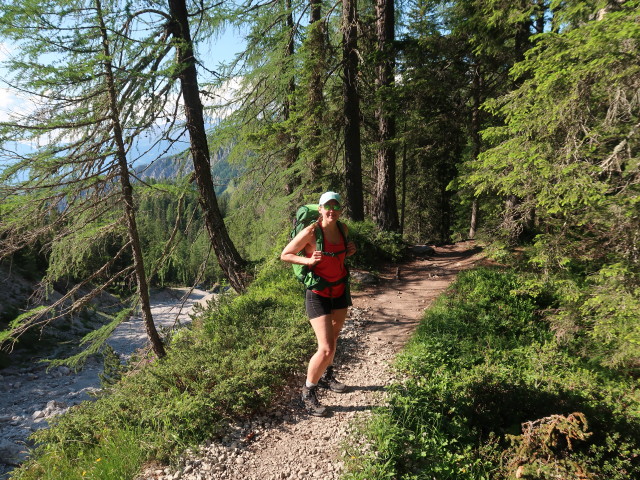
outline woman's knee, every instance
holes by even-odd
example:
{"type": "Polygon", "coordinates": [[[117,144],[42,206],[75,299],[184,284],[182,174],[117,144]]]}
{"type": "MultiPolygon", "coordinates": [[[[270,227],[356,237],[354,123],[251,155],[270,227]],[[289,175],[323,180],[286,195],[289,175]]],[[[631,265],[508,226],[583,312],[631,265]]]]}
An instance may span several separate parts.
{"type": "Polygon", "coordinates": [[[320,357],[324,360],[332,358],[335,352],[335,345],[322,345],[318,347],[318,353],[320,357]]]}

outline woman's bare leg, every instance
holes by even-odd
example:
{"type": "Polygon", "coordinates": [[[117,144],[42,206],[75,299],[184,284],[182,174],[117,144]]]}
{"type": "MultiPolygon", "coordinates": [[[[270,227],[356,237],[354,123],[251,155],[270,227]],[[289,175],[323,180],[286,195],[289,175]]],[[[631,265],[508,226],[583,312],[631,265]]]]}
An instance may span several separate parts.
{"type": "Polygon", "coordinates": [[[333,346],[333,354],[330,361],[327,365],[332,365],[333,361],[337,347],[337,341],[338,339],[346,319],[348,309],[332,310],[332,324],[333,346]]]}
{"type": "Polygon", "coordinates": [[[314,384],[317,384],[325,369],[332,361],[335,354],[336,338],[334,323],[332,319],[332,315],[325,315],[310,320],[316,336],[318,347],[316,352],[311,358],[309,362],[307,374],[307,381],[314,384]]]}

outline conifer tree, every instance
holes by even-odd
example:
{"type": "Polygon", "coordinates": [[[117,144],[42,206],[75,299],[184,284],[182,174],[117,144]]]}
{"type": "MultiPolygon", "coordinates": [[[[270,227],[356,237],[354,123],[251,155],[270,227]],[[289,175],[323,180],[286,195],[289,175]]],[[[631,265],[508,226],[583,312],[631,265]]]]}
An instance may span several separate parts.
{"type": "MultiPolygon", "coordinates": [[[[294,63],[295,47],[295,36],[297,28],[294,22],[293,15],[293,8],[291,0],[285,0],[286,24],[287,40],[285,52],[285,63],[294,63]]],[[[284,140],[287,144],[285,154],[284,168],[288,171],[297,163],[299,155],[298,137],[291,126],[289,126],[284,140]]],[[[296,107],[295,101],[296,91],[296,78],[292,71],[289,77],[283,109],[283,120],[285,124],[292,124],[292,114],[296,107]]],[[[285,185],[285,195],[292,195],[300,183],[300,175],[287,175],[285,185]]]]}
{"type": "Polygon", "coordinates": [[[377,56],[376,73],[376,88],[377,96],[376,117],[378,133],[378,143],[375,164],[375,179],[372,211],[374,220],[380,229],[388,231],[397,231],[399,227],[396,194],[396,155],[394,142],[396,131],[395,114],[393,110],[391,100],[395,82],[395,10],[394,0],[377,0],[376,7],[377,56]]]}
{"type": "Polygon", "coordinates": [[[599,352],[604,363],[636,368],[640,341],[637,294],[640,283],[640,266],[637,247],[640,236],[637,207],[640,196],[640,172],[637,159],[640,146],[640,112],[637,91],[640,80],[637,63],[640,28],[637,19],[639,1],[627,1],[606,12],[594,7],[588,20],[584,21],[584,3],[568,1],[565,8],[553,14],[565,19],[579,12],[580,22],[553,22],[564,26],[562,30],[544,34],[525,59],[512,70],[520,79],[518,89],[490,103],[489,108],[506,118],[505,125],[487,129],[483,134],[492,144],[469,169],[465,181],[479,191],[505,196],[518,195],[522,212],[535,208],[538,226],[532,262],[558,274],[582,270],[588,272],[584,295],[568,295],[555,319],[563,328],[583,331],[593,339],[593,350],[599,352]]]}
{"type": "Polygon", "coordinates": [[[245,271],[246,263],[242,258],[230,238],[222,217],[213,186],[211,171],[211,161],[202,105],[198,83],[195,54],[189,20],[189,14],[185,0],[169,0],[170,21],[167,27],[173,38],[173,46],[177,53],[177,75],[180,81],[186,119],[186,126],[189,132],[191,157],[194,165],[194,176],[200,195],[200,202],[205,215],[205,224],[220,265],[232,287],[240,292],[244,291],[248,283],[247,271],[245,271]]]}
{"type": "MultiPolygon", "coordinates": [[[[7,65],[14,74],[14,87],[27,94],[35,105],[32,111],[14,114],[13,119],[2,125],[1,135],[5,158],[1,179],[3,187],[1,208],[0,256],[5,257],[43,237],[51,254],[49,270],[45,279],[51,282],[61,277],[74,277],[74,267],[95,251],[93,244],[122,237],[124,244],[116,254],[98,266],[60,299],[48,307],[36,309],[16,319],[0,339],[7,341],[14,340],[30,327],[47,325],[54,318],[76,312],[120,276],[132,274],[137,282],[137,293],[147,334],[156,355],[163,356],[165,352],[151,315],[148,286],[137,227],[127,154],[140,128],[139,119],[121,111],[128,111],[118,93],[124,90],[130,78],[123,76],[111,50],[123,45],[108,32],[114,32],[114,12],[104,11],[99,0],[93,2],[65,2],[44,6],[37,2],[4,2],[0,26],[0,33],[13,39],[17,33],[21,41],[19,58],[12,58],[7,65]],[[32,143],[43,144],[32,152],[9,151],[10,142],[17,146],[32,143]],[[133,265],[118,266],[128,250],[132,253],[133,265]],[[93,287],[88,294],[78,294],[85,284],[93,287]],[[121,228],[123,216],[126,230],[121,228]]],[[[122,315],[100,330],[86,354],[95,352],[122,319],[122,315]]],[[[119,62],[131,61],[130,51],[123,47],[119,52],[119,62]]],[[[84,353],[74,359],[82,360],[84,353]]]]}
{"type": "Polygon", "coordinates": [[[231,15],[236,25],[247,31],[246,46],[230,64],[226,65],[220,77],[214,84],[217,89],[236,82],[237,86],[228,102],[218,106],[222,110],[227,109],[222,122],[217,127],[212,137],[216,145],[231,145],[230,162],[238,164],[245,174],[239,181],[234,200],[245,215],[245,209],[252,209],[257,203],[245,201],[258,195],[265,199],[260,208],[269,207],[268,200],[274,197],[280,198],[283,193],[295,201],[299,200],[300,188],[306,174],[302,164],[302,116],[299,109],[308,102],[300,100],[304,90],[301,86],[299,69],[300,19],[303,8],[302,3],[283,0],[251,6],[241,5],[231,15]]]}
{"type": "Polygon", "coordinates": [[[323,90],[326,54],[326,24],[322,16],[322,0],[309,0],[310,10],[309,26],[306,39],[307,53],[305,60],[305,67],[308,77],[307,83],[308,93],[307,111],[308,111],[305,143],[310,155],[310,180],[311,188],[317,191],[322,190],[319,185],[322,156],[320,147],[322,140],[323,107],[324,99],[323,90]]]}
{"type": "Polygon", "coordinates": [[[344,122],[345,194],[349,217],[355,221],[364,221],[364,207],[362,177],[361,141],[360,128],[360,101],[358,89],[359,64],[358,53],[358,35],[357,0],[343,0],[342,25],[343,99],[344,122]]]}

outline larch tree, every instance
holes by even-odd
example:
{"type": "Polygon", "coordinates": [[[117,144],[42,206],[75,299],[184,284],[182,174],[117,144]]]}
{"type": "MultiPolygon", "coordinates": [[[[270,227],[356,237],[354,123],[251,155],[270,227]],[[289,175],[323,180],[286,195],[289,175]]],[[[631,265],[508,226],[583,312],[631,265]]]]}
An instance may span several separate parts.
{"type": "MultiPolygon", "coordinates": [[[[122,95],[131,79],[121,67],[134,58],[113,33],[119,12],[104,10],[99,0],[91,2],[75,1],[44,5],[38,2],[3,2],[3,12],[0,18],[0,34],[12,40],[19,37],[18,54],[7,61],[6,66],[12,74],[11,86],[26,96],[24,110],[13,114],[11,119],[0,126],[3,155],[0,238],[0,257],[6,257],[42,238],[51,257],[43,287],[59,278],[83,277],[62,298],[45,307],[36,308],[18,317],[2,335],[1,340],[14,341],[29,328],[42,327],[54,319],[76,313],[101,292],[123,276],[133,275],[137,286],[137,298],[149,340],[156,355],[162,358],[165,352],[151,315],[148,286],[137,227],[130,171],[127,155],[139,133],[144,129],[144,115],[134,116],[122,95]],[[78,271],[88,256],[95,256],[101,242],[123,244],[117,252],[82,275],[78,271]],[[127,263],[128,254],[133,258],[133,266],[127,263]],[[89,293],[81,293],[84,286],[89,288],[89,293]]],[[[81,361],[88,354],[96,352],[112,331],[132,311],[125,309],[120,316],[86,338],[93,344],[70,361],[81,361]]]]}
{"type": "Polygon", "coordinates": [[[200,202],[205,214],[205,224],[219,263],[234,290],[241,292],[246,289],[249,280],[246,270],[246,262],[239,254],[229,235],[216,198],[211,172],[211,160],[205,123],[203,106],[201,101],[193,40],[191,35],[190,16],[185,0],[169,0],[170,19],[165,27],[170,34],[171,46],[175,49],[177,56],[176,74],[180,81],[181,91],[186,119],[186,127],[189,133],[191,158],[194,166],[194,176],[200,195],[200,202]]]}
{"type": "MultiPolygon", "coordinates": [[[[295,129],[291,127],[292,119],[292,113],[296,108],[295,98],[296,94],[296,78],[292,70],[288,75],[289,77],[286,89],[286,96],[283,107],[283,121],[286,126],[288,124],[287,132],[284,138],[284,142],[286,142],[286,148],[284,156],[284,167],[286,171],[290,171],[296,165],[299,155],[298,137],[295,129]]],[[[294,22],[293,13],[293,6],[291,0],[285,0],[286,26],[286,43],[284,61],[285,64],[292,64],[295,60],[295,52],[296,50],[295,41],[297,26],[294,22]]],[[[285,195],[292,195],[297,187],[300,185],[300,176],[296,174],[291,175],[287,175],[285,185],[285,195]]]]}

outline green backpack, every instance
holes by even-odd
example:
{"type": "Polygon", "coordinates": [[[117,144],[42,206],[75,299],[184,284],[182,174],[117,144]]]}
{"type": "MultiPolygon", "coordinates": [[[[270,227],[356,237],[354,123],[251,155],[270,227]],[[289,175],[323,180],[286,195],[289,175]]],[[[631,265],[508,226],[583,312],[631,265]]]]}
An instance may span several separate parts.
{"type": "MultiPolygon", "coordinates": [[[[292,265],[295,276],[304,284],[307,289],[320,290],[343,283],[347,282],[349,277],[349,272],[342,278],[334,282],[330,282],[314,273],[313,268],[305,265],[294,264],[292,265]]],[[[308,204],[298,208],[293,228],[290,234],[291,240],[304,228],[313,223],[317,222],[319,215],[318,204],[308,204]]],[[[342,223],[338,222],[338,228],[344,241],[345,249],[338,252],[325,252],[323,248],[324,244],[323,232],[321,228],[315,228],[316,246],[316,250],[322,251],[323,255],[332,256],[338,256],[346,251],[347,237],[344,231],[344,227],[342,223]]],[[[304,249],[296,254],[300,256],[305,256],[304,249]]]]}

